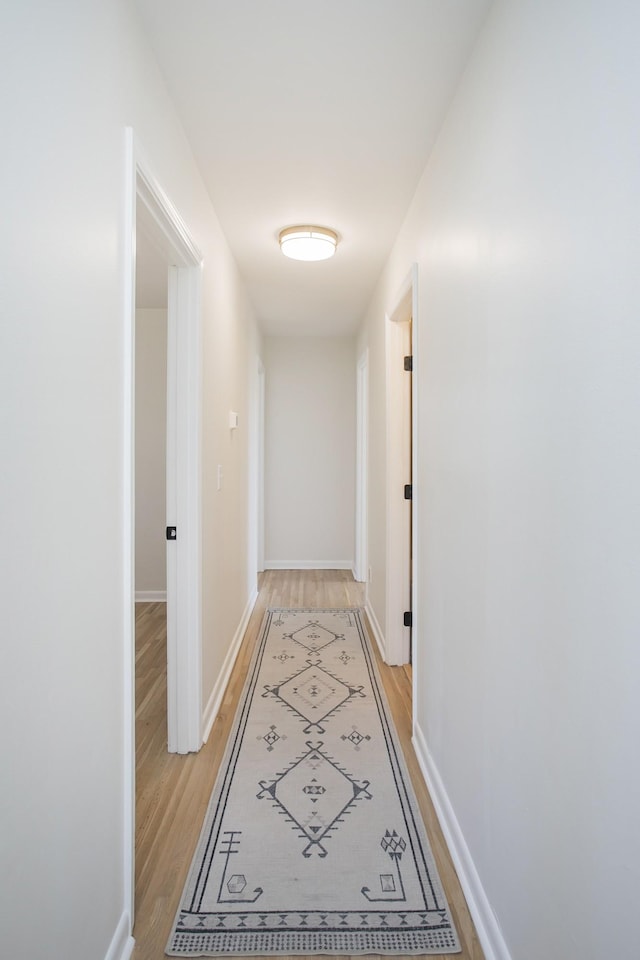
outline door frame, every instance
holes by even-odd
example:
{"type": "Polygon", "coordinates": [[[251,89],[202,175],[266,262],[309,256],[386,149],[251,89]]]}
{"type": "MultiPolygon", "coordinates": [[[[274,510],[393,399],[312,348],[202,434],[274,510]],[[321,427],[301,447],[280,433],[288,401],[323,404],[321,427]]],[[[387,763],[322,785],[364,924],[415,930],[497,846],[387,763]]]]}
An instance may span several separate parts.
{"type": "Polygon", "coordinates": [[[412,356],[417,357],[418,335],[418,266],[414,263],[398,291],[385,320],[386,387],[386,598],[385,643],[386,662],[392,665],[404,664],[415,660],[415,650],[411,649],[412,638],[416,637],[417,521],[418,500],[416,495],[418,434],[416,413],[418,409],[417,380],[415,373],[408,379],[403,367],[403,359],[407,349],[408,320],[412,318],[412,356]],[[409,462],[413,486],[413,498],[409,507],[401,494],[406,483],[409,462]],[[412,628],[403,626],[403,615],[410,595],[413,620],[412,628]],[[409,402],[414,412],[410,428],[409,402]]]}
{"type": "Polygon", "coordinates": [[[354,580],[368,583],[368,417],[369,413],[368,408],[368,349],[364,349],[357,362],[356,421],[356,522],[354,580]]]}
{"type": "Polygon", "coordinates": [[[123,628],[124,650],[124,839],[125,901],[129,904],[132,923],[134,908],[135,816],[135,316],[136,234],[139,214],[169,255],[167,373],[167,525],[178,527],[178,538],[167,549],[167,710],[169,751],[184,753],[197,750],[202,746],[201,669],[201,403],[202,391],[201,360],[201,284],[202,256],[184,223],[153,174],[132,128],[125,128],[125,204],[123,228],[124,319],[123,384],[123,628]]]}
{"type": "Polygon", "coordinates": [[[263,505],[264,471],[264,369],[260,356],[257,356],[250,380],[251,394],[249,424],[249,455],[248,542],[248,587],[249,595],[253,595],[257,589],[258,576],[264,569],[263,505]]]}
{"type": "MultiPolygon", "coordinates": [[[[200,423],[201,396],[200,351],[200,264],[172,264],[169,269],[167,367],[167,525],[176,527],[178,534],[176,540],[167,544],[167,720],[168,752],[182,753],[195,752],[202,746],[201,629],[201,503],[200,486],[201,464],[200,423]]],[[[139,190],[138,200],[147,203],[139,190]]]]}
{"type": "Polygon", "coordinates": [[[262,359],[258,356],[257,365],[257,468],[258,472],[257,483],[257,572],[262,573],[265,568],[265,517],[264,494],[265,459],[265,407],[266,397],[265,370],[262,359]]]}

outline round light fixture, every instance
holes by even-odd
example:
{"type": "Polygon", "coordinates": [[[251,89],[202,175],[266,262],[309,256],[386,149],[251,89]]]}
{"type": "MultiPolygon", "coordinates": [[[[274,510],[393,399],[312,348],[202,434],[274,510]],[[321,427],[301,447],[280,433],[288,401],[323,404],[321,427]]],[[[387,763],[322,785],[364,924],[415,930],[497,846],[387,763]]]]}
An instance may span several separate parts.
{"type": "Polygon", "coordinates": [[[294,226],[282,230],[279,235],[279,241],[282,252],[287,257],[298,260],[311,261],[325,260],[334,255],[338,240],[337,234],[328,228],[313,226],[294,226]]]}

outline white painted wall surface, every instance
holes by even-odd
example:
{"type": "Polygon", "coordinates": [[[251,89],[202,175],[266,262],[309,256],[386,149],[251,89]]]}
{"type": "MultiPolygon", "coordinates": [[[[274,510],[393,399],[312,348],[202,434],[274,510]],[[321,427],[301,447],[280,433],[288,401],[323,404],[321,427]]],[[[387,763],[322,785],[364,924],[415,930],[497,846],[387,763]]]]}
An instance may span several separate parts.
{"type": "Polygon", "coordinates": [[[166,413],[167,383],[167,311],[160,309],[138,309],[136,313],[135,347],[136,351],[135,397],[136,411],[135,436],[135,477],[136,493],[135,516],[135,594],[166,593],[166,413]]]}
{"type": "Polygon", "coordinates": [[[265,337],[264,357],[266,386],[265,423],[265,567],[319,567],[352,568],[354,559],[356,353],[354,340],[349,337],[265,337]]]}
{"type": "Polygon", "coordinates": [[[0,35],[0,99],[5,147],[0,154],[0,170],[4,191],[0,256],[3,266],[0,366],[3,466],[0,472],[3,537],[3,662],[0,678],[3,779],[0,824],[2,954],[20,960],[96,960],[120,958],[127,949],[129,924],[124,855],[124,621],[130,614],[123,609],[123,362],[125,126],[132,125],[149,168],[179,211],[205,258],[203,273],[203,489],[205,590],[203,605],[203,694],[206,703],[247,603],[247,433],[229,437],[227,411],[231,407],[247,418],[247,375],[255,339],[251,309],[159,72],[140,33],[132,4],[118,0],[34,0],[5,7],[0,35]],[[218,495],[213,472],[223,462],[226,488],[218,495]]]}
{"type": "MultiPolygon", "coordinates": [[[[370,309],[360,345],[369,342],[372,398],[372,498],[381,502],[381,423],[374,401],[382,390],[381,328],[385,311],[413,261],[419,264],[420,322],[420,458],[417,486],[420,517],[417,682],[417,736],[440,793],[450,828],[460,827],[459,850],[473,889],[472,863],[480,875],[475,891],[493,955],[521,960],[599,960],[613,956],[631,960],[638,956],[636,908],[640,879],[640,643],[638,545],[640,541],[638,416],[640,409],[640,124],[639,8],[631,3],[497,1],[457,94],[370,309]]],[[[381,515],[371,507],[372,599],[379,605],[381,515]]]]}

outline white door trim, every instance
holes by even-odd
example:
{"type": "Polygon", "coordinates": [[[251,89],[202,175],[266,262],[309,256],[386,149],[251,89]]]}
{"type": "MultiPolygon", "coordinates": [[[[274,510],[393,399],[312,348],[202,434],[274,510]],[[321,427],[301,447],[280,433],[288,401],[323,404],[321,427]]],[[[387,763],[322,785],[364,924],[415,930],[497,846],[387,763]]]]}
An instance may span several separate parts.
{"type": "Polygon", "coordinates": [[[258,575],[264,568],[261,530],[263,473],[263,437],[264,370],[259,355],[255,360],[250,381],[249,430],[248,537],[248,595],[253,597],[257,588],[258,575]]]}
{"type": "Polygon", "coordinates": [[[201,565],[200,428],[201,391],[200,359],[200,266],[173,266],[169,269],[167,377],[167,525],[177,527],[177,540],[167,545],[167,714],[168,752],[184,753],[199,750],[202,744],[201,731],[202,716],[201,687],[201,565]]]}
{"type": "Polygon", "coordinates": [[[143,211],[147,222],[155,225],[175,265],[170,282],[169,323],[173,340],[168,355],[168,435],[167,478],[177,513],[166,522],[179,528],[175,554],[175,568],[167,585],[167,606],[174,621],[173,648],[168,642],[168,699],[169,749],[180,752],[199,749],[202,743],[200,730],[201,718],[201,424],[201,255],[178,213],[152,175],[131,128],[125,130],[123,273],[123,550],[123,644],[124,824],[123,849],[125,909],[133,923],[135,834],[135,556],[135,296],[136,228],[139,211],[143,211]]]}
{"type": "Polygon", "coordinates": [[[134,426],[135,320],[135,233],[136,211],[136,173],[132,130],[128,127],[125,131],[125,152],[123,260],[124,289],[123,294],[123,393],[122,419],[123,441],[122,510],[123,514],[123,698],[123,796],[124,806],[123,829],[123,881],[124,913],[128,916],[129,935],[132,931],[134,914],[135,850],[135,553],[135,437],[134,426]]]}
{"type": "Polygon", "coordinates": [[[354,576],[357,581],[366,583],[368,579],[368,402],[368,349],[365,349],[357,361],[357,398],[356,421],[357,427],[356,450],[356,532],[354,576]]]}
{"type": "Polygon", "coordinates": [[[262,360],[258,357],[257,411],[257,434],[258,446],[257,467],[258,471],[257,484],[257,571],[261,574],[265,569],[265,517],[264,494],[265,459],[265,370],[262,360]]]}
{"type": "Polygon", "coordinates": [[[388,664],[406,664],[410,658],[410,635],[416,631],[415,612],[417,509],[416,486],[416,459],[418,438],[416,417],[413,418],[412,442],[413,510],[403,498],[403,487],[408,481],[408,449],[409,425],[407,417],[410,399],[416,412],[417,406],[417,376],[408,377],[403,368],[403,358],[408,348],[409,320],[413,318],[413,351],[415,356],[418,324],[417,309],[417,264],[414,264],[399,290],[385,321],[386,379],[386,599],[385,646],[388,664]],[[412,608],[414,617],[413,631],[403,625],[403,617],[409,597],[410,567],[410,555],[413,569],[412,608]],[[413,517],[410,531],[409,512],[413,517]]]}

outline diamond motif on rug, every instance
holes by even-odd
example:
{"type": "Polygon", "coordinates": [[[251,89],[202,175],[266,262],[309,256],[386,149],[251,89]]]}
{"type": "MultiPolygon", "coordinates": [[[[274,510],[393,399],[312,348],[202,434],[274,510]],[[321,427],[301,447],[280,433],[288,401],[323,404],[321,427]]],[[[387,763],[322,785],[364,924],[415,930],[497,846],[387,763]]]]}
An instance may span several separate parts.
{"type": "Polygon", "coordinates": [[[275,806],[291,823],[300,836],[309,841],[302,851],[304,858],[315,854],[326,858],[328,851],[322,842],[344,822],[344,817],[358,800],[372,798],[368,791],[369,781],[359,783],[322,751],[322,741],[314,745],[307,741],[308,752],[296,760],[285,771],[270,782],[261,781],[258,799],[270,798],[275,806]]]}
{"type": "Polygon", "coordinates": [[[319,621],[311,621],[304,626],[297,630],[285,635],[285,638],[290,639],[312,653],[318,652],[338,639],[342,639],[342,635],[336,633],[330,629],[320,624],[319,621]]]}
{"type": "Polygon", "coordinates": [[[361,685],[354,686],[344,682],[321,666],[318,661],[307,660],[307,666],[283,682],[273,686],[265,685],[264,697],[272,695],[307,723],[303,731],[307,735],[314,733],[325,734],[324,722],[353,697],[365,697],[361,685]]]}
{"type": "Polygon", "coordinates": [[[354,725],[350,733],[341,735],[341,740],[352,743],[356,751],[359,751],[362,743],[372,740],[368,734],[361,734],[354,725]]]}

